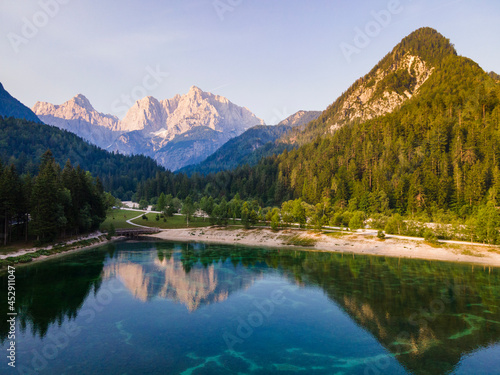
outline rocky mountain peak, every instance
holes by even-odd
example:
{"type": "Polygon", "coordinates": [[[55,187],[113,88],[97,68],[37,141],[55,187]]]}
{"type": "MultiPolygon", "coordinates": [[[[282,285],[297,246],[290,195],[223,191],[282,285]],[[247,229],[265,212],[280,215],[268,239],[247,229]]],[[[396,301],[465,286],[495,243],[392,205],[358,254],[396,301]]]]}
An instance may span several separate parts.
{"type": "Polygon", "coordinates": [[[101,113],[95,110],[88,99],[83,94],[79,94],[61,105],[56,105],[45,102],[37,102],[32,109],[39,118],[46,123],[56,126],[61,127],[59,123],[57,126],[54,122],[59,122],[69,120],[81,120],[96,126],[100,126],[105,127],[111,130],[115,129],[119,119],[115,116],[101,113]]]}
{"type": "Polygon", "coordinates": [[[190,94],[194,95],[192,94],[201,94],[205,92],[198,87],[194,85],[192,86],[191,86],[189,90],[188,95],[190,94]]]}
{"type": "Polygon", "coordinates": [[[335,121],[330,127],[330,131],[334,131],[348,121],[358,120],[363,122],[386,114],[391,113],[418,92],[419,88],[424,84],[431,75],[434,69],[430,64],[420,58],[407,52],[406,54],[394,60],[392,65],[388,68],[379,68],[368,77],[365,77],[348,95],[344,97],[335,121]]]}
{"type": "Polygon", "coordinates": [[[138,130],[150,132],[154,132],[160,130],[164,124],[166,117],[166,113],[161,103],[155,98],[151,96],[148,96],[135,102],[118,126],[121,131],[131,131],[138,130]]]}
{"type": "Polygon", "coordinates": [[[224,97],[205,92],[196,86],[192,86],[186,95],[177,95],[172,98],[159,101],[152,97],[148,97],[136,102],[119,125],[121,130],[126,131],[139,130],[147,136],[155,136],[170,140],[177,135],[184,133],[198,126],[208,127],[216,131],[238,135],[254,125],[263,124],[262,120],[253,115],[248,109],[235,105],[224,97]]]}
{"type": "Polygon", "coordinates": [[[196,86],[191,86],[187,94],[180,97],[188,100],[192,103],[199,103],[207,99],[212,97],[213,95],[210,93],[205,92],[198,87],[196,86]]]}
{"type": "Polygon", "coordinates": [[[440,65],[444,59],[457,54],[453,45],[449,40],[432,28],[426,27],[417,30],[406,37],[387,54],[369,73],[355,81],[338,99],[323,112],[317,121],[302,132],[294,131],[288,138],[287,142],[303,144],[318,136],[330,134],[350,122],[363,122],[392,112],[419,93],[422,87],[440,65]]]}
{"type": "Polygon", "coordinates": [[[77,94],[72,100],[75,104],[85,109],[90,110],[94,110],[94,109],[89,100],[82,94],[77,94]]]}
{"type": "Polygon", "coordinates": [[[294,127],[298,127],[306,124],[316,119],[321,115],[321,111],[308,111],[300,110],[283,120],[277,125],[280,125],[294,127]]]}

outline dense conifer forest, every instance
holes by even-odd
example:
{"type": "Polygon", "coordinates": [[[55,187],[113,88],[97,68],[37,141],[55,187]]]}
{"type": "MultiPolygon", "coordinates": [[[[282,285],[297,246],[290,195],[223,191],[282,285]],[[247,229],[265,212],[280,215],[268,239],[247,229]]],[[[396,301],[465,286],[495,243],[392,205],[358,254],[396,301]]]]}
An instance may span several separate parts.
{"type": "Polygon", "coordinates": [[[100,178],[105,190],[124,200],[130,199],[136,190],[138,182],[154,177],[157,172],[166,171],[152,159],[141,155],[131,156],[110,153],[86,142],[81,138],[70,132],[51,126],[39,123],[30,122],[22,119],[4,118],[0,117],[0,160],[6,165],[14,165],[19,174],[36,174],[43,154],[50,148],[57,163],[62,167],[68,158],[73,164],[91,172],[93,176],[100,178]]]}
{"type": "Polygon", "coordinates": [[[0,215],[1,231],[4,245],[14,240],[36,238],[37,243],[41,244],[53,241],[57,238],[83,233],[98,229],[100,225],[104,220],[111,196],[105,194],[101,182],[79,167],[74,168],[69,160],[62,170],[56,162],[50,149],[42,155],[38,171],[36,175],[26,174],[20,177],[14,165],[6,166],[0,165],[0,215]]]}

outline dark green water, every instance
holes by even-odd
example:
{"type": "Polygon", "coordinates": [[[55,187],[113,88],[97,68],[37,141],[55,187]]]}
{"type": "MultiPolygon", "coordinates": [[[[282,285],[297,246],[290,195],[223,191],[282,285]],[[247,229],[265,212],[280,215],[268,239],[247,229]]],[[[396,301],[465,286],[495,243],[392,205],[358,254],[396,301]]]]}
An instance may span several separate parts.
{"type": "Polygon", "coordinates": [[[7,283],[5,275],[0,277],[0,349],[0,374],[331,374],[500,374],[500,270],[492,268],[415,260],[215,245],[142,242],[124,242],[16,269],[16,309],[17,313],[16,368],[7,367],[7,283]]]}

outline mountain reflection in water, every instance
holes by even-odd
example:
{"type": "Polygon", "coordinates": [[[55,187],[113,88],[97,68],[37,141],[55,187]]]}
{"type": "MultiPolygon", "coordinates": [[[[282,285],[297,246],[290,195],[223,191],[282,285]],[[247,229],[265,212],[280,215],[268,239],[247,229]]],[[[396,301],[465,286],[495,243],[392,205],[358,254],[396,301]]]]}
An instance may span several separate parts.
{"type": "Polygon", "coordinates": [[[169,250],[158,249],[156,253],[152,252],[146,256],[141,257],[140,261],[136,260],[134,254],[120,253],[113,262],[106,265],[102,272],[103,279],[118,278],[134,297],[144,302],[155,298],[166,298],[180,303],[186,306],[189,311],[194,311],[201,306],[226,300],[232,292],[246,289],[252,285],[255,280],[262,277],[261,273],[257,270],[253,271],[240,264],[228,268],[229,260],[204,265],[200,263],[191,265],[186,260],[191,251],[203,251],[204,245],[187,244],[176,249],[180,252],[174,254],[169,250]]]}

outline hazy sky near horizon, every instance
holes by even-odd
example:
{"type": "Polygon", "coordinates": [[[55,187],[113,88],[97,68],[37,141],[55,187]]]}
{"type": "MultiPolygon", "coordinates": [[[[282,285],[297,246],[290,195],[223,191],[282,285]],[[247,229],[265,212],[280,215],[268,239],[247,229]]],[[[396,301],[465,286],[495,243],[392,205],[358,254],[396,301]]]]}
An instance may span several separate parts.
{"type": "Polygon", "coordinates": [[[364,75],[403,38],[419,27],[433,27],[454,43],[458,53],[474,60],[485,70],[500,72],[500,2],[496,0],[350,0],[273,1],[265,0],[124,0],[120,1],[96,0],[0,0],[0,81],[11,94],[29,107],[42,100],[59,105],[81,92],[88,98],[96,110],[122,117],[131,100],[148,94],[162,100],[186,93],[192,85],[227,98],[237,105],[245,106],[269,124],[276,123],[300,109],[322,111],[358,78],[364,75]],[[356,38],[360,31],[367,36],[356,38]]]}

